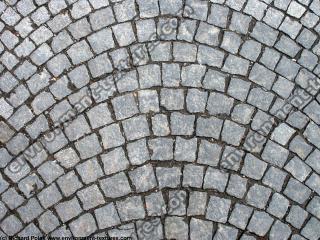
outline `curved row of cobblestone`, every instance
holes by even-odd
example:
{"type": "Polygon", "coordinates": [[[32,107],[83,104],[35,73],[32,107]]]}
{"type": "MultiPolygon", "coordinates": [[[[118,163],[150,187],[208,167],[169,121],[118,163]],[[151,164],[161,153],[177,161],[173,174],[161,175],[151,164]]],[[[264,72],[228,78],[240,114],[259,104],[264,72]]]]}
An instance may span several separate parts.
{"type": "Polygon", "coordinates": [[[320,239],[320,97],[319,32],[320,0],[298,0],[239,0],[185,0],[106,0],[8,0],[0,3],[0,227],[0,236],[92,236],[131,237],[135,239],[283,239],[320,239]]]}

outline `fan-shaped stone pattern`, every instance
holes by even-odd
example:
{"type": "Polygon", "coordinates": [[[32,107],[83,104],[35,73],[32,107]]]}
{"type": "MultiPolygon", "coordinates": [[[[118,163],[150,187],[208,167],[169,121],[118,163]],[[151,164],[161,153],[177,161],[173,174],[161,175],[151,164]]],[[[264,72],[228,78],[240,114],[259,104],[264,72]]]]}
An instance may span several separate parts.
{"type": "Polygon", "coordinates": [[[320,2],[305,0],[282,1],[278,0],[213,0],[209,1],[193,0],[20,0],[0,1],[0,196],[0,233],[4,236],[94,236],[131,237],[135,239],[283,239],[318,239],[320,235],[320,166],[319,63],[320,2]]]}

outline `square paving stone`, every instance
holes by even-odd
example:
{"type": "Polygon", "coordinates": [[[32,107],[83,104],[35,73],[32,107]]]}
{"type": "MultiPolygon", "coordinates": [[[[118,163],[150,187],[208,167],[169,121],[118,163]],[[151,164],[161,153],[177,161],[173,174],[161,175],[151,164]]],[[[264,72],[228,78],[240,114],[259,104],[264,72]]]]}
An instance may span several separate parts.
{"type": "Polygon", "coordinates": [[[131,188],[129,184],[127,176],[122,172],[107,178],[100,180],[100,185],[103,191],[105,196],[109,198],[116,198],[127,195],[131,192],[131,188]]]}
{"type": "Polygon", "coordinates": [[[120,224],[120,219],[113,203],[110,203],[106,205],[97,209],[96,208],[94,212],[97,220],[99,229],[103,229],[115,226],[116,225],[120,224]]]}
{"type": "Polygon", "coordinates": [[[176,112],[172,112],[170,117],[171,121],[170,126],[171,124],[171,131],[172,135],[192,135],[194,131],[194,126],[195,116],[193,115],[189,115],[183,114],[176,112]]]}
{"type": "Polygon", "coordinates": [[[183,186],[188,187],[202,188],[201,187],[203,182],[204,168],[203,166],[199,166],[188,164],[189,165],[185,165],[183,172],[183,186]]]}
{"type": "Polygon", "coordinates": [[[55,180],[60,176],[64,174],[64,170],[56,163],[52,161],[49,161],[43,164],[38,168],[38,172],[47,184],[49,184],[55,180]]]}
{"type": "Polygon", "coordinates": [[[159,103],[157,91],[153,90],[141,90],[143,91],[139,91],[138,97],[139,101],[139,106],[140,112],[145,113],[147,113],[151,111],[154,112],[158,112],[159,110],[159,103]]]}
{"type": "Polygon", "coordinates": [[[127,150],[130,163],[133,165],[139,165],[147,161],[148,160],[150,160],[150,156],[145,139],[143,139],[127,144],[127,150]]]}
{"type": "Polygon", "coordinates": [[[131,118],[123,121],[122,123],[123,127],[127,140],[132,141],[130,140],[134,140],[145,137],[150,135],[148,123],[146,117],[147,116],[139,115],[141,116],[133,117],[131,118]]]}
{"type": "Polygon", "coordinates": [[[70,141],[74,141],[77,140],[85,135],[90,133],[91,131],[91,130],[88,123],[83,115],[81,115],[76,118],[76,119],[69,123],[67,124],[69,125],[65,126],[65,132],[67,136],[70,141]]]}
{"type": "Polygon", "coordinates": [[[68,75],[72,83],[78,88],[80,88],[88,84],[90,79],[87,68],[86,69],[85,65],[82,65],[74,69],[70,72],[69,71],[68,75]]]}
{"type": "Polygon", "coordinates": [[[137,74],[136,70],[132,70],[134,71],[125,72],[120,78],[116,78],[116,81],[115,81],[119,92],[123,92],[132,91],[138,89],[138,83],[137,74]]]}
{"type": "Polygon", "coordinates": [[[226,28],[228,19],[229,9],[226,7],[216,4],[212,4],[211,7],[210,15],[208,17],[208,23],[209,23],[222,28],[226,28]]]}
{"type": "Polygon", "coordinates": [[[196,138],[190,139],[186,139],[179,137],[176,138],[176,139],[174,155],[174,159],[177,161],[185,161],[190,162],[195,161],[196,157],[197,141],[197,139],[196,138]]]}
{"type": "Polygon", "coordinates": [[[259,64],[256,63],[253,67],[250,73],[249,78],[249,79],[263,87],[270,90],[273,83],[275,79],[276,75],[275,73],[269,70],[263,66],[259,64]]]}
{"type": "Polygon", "coordinates": [[[242,139],[245,133],[245,128],[231,121],[227,120],[224,123],[223,129],[221,135],[222,142],[223,141],[227,143],[230,144],[237,146],[239,146],[242,139]]]}
{"type": "Polygon", "coordinates": [[[185,191],[173,190],[174,191],[169,191],[168,209],[168,213],[169,215],[173,215],[184,216],[186,213],[186,193],[185,191]]]}
{"type": "Polygon", "coordinates": [[[244,101],[246,98],[248,94],[251,83],[243,80],[239,78],[232,78],[229,85],[228,90],[228,94],[234,98],[240,100],[240,101],[244,101]]]}
{"type": "Polygon", "coordinates": [[[67,52],[71,59],[74,64],[78,64],[85,61],[89,60],[93,56],[92,52],[91,52],[88,44],[83,40],[73,45],[67,52]]]}
{"type": "Polygon", "coordinates": [[[37,218],[44,210],[43,209],[36,198],[30,198],[32,199],[28,200],[27,204],[17,209],[17,211],[19,214],[22,220],[26,223],[30,222],[37,218]]]}
{"type": "Polygon", "coordinates": [[[166,213],[166,205],[161,191],[159,192],[152,193],[146,196],[145,195],[146,208],[148,216],[161,216],[166,213]]]}
{"type": "Polygon", "coordinates": [[[208,221],[200,220],[201,219],[192,218],[190,222],[190,239],[200,239],[207,240],[212,239],[213,235],[213,226],[212,222],[208,221]]]}
{"type": "Polygon", "coordinates": [[[94,156],[100,153],[101,153],[102,149],[100,145],[97,137],[96,134],[92,134],[90,135],[85,137],[75,143],[75,147],[76,147],[80,154],[81,159],[86,159],[94,156]]]}
{"type": "Polygon", "coordinates": [[[130,117],[138,113],[138,109],[133,94],[127,94],[125,95],[116,97],[111,101],[114,109],[115,113],[117,119],[120,120],[130,117]]]}
{"type": "Polygon", "coordinates": [[[106,103],[102,103],[92,108],[86,113],[89,119],[90,123],[90,124],[92,127],[93,128],[97,128],[108,124],[112,122],[113,122],[110,111],[109,112],[108,106],[106,103]]]}
{"type": "Polygon", "coordinates": [[[269,234],[271,240],[272,239],[277,239],[281,238],[286,239],[290,237],[291,233],[292,232],[290,227],[287,225],[283,223],[278,220],[273,224],[273,225],[269,234]]]}
{"type": "Polygon", "coordinates": [[[201,65],[194,64],[188,66],[182,67],[181,76],[181,83],[183,86],[194,87],[200,87],[201,85],[201,81],[204,76],[206,69],[206,67],[201,65]]]}
{"type": "Polygon", "coordinates": [[[162,88],[160,94],[160,104],[166,108],[168,110],[178,110],[183,109],[184,105],[184,93],[182,89],[172,89],[162,88]]]}
{"type": "Polygon", "coordinates": [[[203,21],[207,19],[208,10],[208,6],[207,2],[205,2],[194,0],[187,0],[186,3],[186,5],[184,11],[184,16],[187,16],[194,19],[201,20],[203,21]]]}
{"type": "Polygon", "coordinates": [[[235,74],[245,76],[247,73],[249,66],[249,61],[245,59],[238,57],[234,55],[229,55],[226,60],[222,69],[222,70],[231,74],[235,74]]]}
{"type": "Polygon", "coordinates": [[[104,166],[104,172],[108,175],[127,169],[129,165],[129,161],[128,161],[126,156],[122,147],[119,147],[105,154],[101,155],[101,159],[104,166]]]}
{"type": "Polygon", "coordinates": [[[290,59],[286,57],[282,57],[275,70],[278,73],[290,80],[292,80],[297,76],[300,66],[296,63],[290,59]]]}
{"type": "Polygon", "coordinates": [[[52,38],[51,47],[53,51],[53,52],[57,53],[60,52],[65,49],[73,43],[73,42],[70,35],[64,30],[65,31],[62,31],[58,34],[52,38]]]}
{"type": "Polygon", "coordinates": [[[247,190],[247,179],[240,176],[239,175],[231,174],[227,189],[226,190],[227,193],[232,196],[239,198],[243,198],[247,190]]]}
{"type": "Polygon", "coordinates": [[[233,110],[232,113],[231,118],[232,116],[232,120],[241,124],[249,124],[251,120],[252,116],[254,112],[254,107],[251,106],[246,104],[243,104],[239,103],[241,104],[236,105],[233,110]]]}
{"type": "Polygon", "coordinates": [[[207,202],[207,193],[205,192],[191,191],[189,195],[189,199],[187,211],[187,215],[189,216],[204,215],[205,213],[207,202]]]}
{"type": "Polygon", "coordinates": [[[252,16],[258,20],[261,20],[263,18],[264,14],[265,11],[268,6],[268,5],[258,0],[249,0],[244,10],[245,13],[252,16]]]}
{"type": "Polygon", "coordinates": [[[119,125],[120,124],[113,124],[106,127],[102,128],[99,132],[102,138],[102,142],[105,149],[108,149],[120,146],[124,144],[125,142],[124,136],[123,138],[119,125]]]}
{"type": "Polygon", "coordinates": [[[314,170],[318,173],[320,173],[320,164],[318,160],[320,156],[320,152],[319,150],[315,149],[308,157],[305,162],[314,170]]]}
{"type": "Polygon", "coordinates": [[[210,196],[210,197],[207,210],[206,213],[206,219],[213,221],[222,223],[226,223],[227,221],[228,215],[230,208],[231,204],[231,200],[217,197],[215,196],[210,196]]]}
{"type": "Polygon", "coordinates": [[[197,50],[197,46],[193,44],[187,43],[180,43],[177,42],[173,43],[173,52],[174,60],[180,62],[195,62],[196,58],[197,50]]]}
{"type": "Polygon", "coordinates": [[[268,165],[263,161],[262,161],[251,154],[247,154],[245,160],[244,159],[244,164],[241,171],[241,174],[243,174],[248,177],[256,180],[260,180],[264,174],[265,171],[268,165]]]}
{"type": "Polygon", "coordinates": [[[307,165],[300,159],[298,157],[294,157],[286,164],[285,169],[286,170],[291,173],[291,175],[297,179],[298,180],[302,182],[305,180],[311,171],[311,168],[307,165]]]}
{"type": "Polygon", "coordinates": [[[233,107],[234,99],[226,96],[224,94],[216,93],[211,93],[208,100],[207,105],[207,109],[211,115],[220,114],[230,114],[231,108],[233,107]]]}
{"type": "Polygon", "coordinates": [[[62,196],[58,189],[56,184],[54,183],[44,189],[38,194],[38,198],[42,206],[46,209],[52,206],[56,203],[60,201],[62,198],[62,196]]]}
{"type": "Polygon", "coordinates": [[[309,213],[300,207],[296,205],[292,205],[289,213],[286,217],[286,221],[292,225],[294,227],[298,229],[300,229],[307,218],[309,214],[307,214],[309,213]]]}
{"type": "Polygon", "coordinates": [[[168,87],[175,87],[179,86],[180,78],[180,68],[179,64],[174,63],[168,64],[170,63],[163,63],[162,66],[162,78],[163,86],[168,87]]]}
{"type": "Polygon", "coordinates": [[[143,0],[137,0],[137,3],[139,7],[140,17],[143,18],[148,18],[155,17],[159,15],[159,10],[158,1],[154,0],[149,1],[143,0]]]}
{"type": "Polygon", "coordinates": [[[62,192],[66,197],[70,196],[83,186],[81,182],[79,180],[74,171],[71,171],[66,174],[60,177],[57,181],[58,184],[62,192]]]}
{"type": "Polygon", "coordinates": [[[114,16],[112,11],[111,7],[107,7],[90,14],[89,19],[90,17],[90,22],[93,29],[93,30],[97,30],[110,25],[115,22],[114,16]]]}
{"type": "Polygon", "coordinates": [[[152,130],[154,135],[159,136],[166,136],[170,134],[170,130],[167,116],[163,114],[156,114],[158,115],[154,115],[151,119],[152,123],[152,130]]]}
{"type": "Polygon", "coordinates": [[[77,154],[74,149],[70,147],[71,148],[68,148],[61,150],[53,156],[56,158],[56,159],[61,165],[62,166],[66,168],[71,168],[77,164],[80,160],[77,154]]]}
{"type": "MultiPolygon", "coordinates": [[[[235,31],[239,33],[246,34],[248,30],[250,22],[251,22],[251,17],[243,14],[236,11],[235,10],[232,14],[231,22],[230,26],[230,30],[235,31]]],[[[230,0],[229,1],[230,3],[230,0]]]]}
{"type": "Polygon", "coordinates": [[[199,45],[199,48],[197,57],[198,63],[206,65],[213,67],[217,67],[221,68],[225,57],[225,53],[222,51],[218,50],[214,48],[203,45],[199,45]]]}
{"type": "Polygon", "coordinates": [[[12,236],[16,234],[18,232],[23,228],[23,226],[21,222],[16,216],[12,215],[11,215],[7,217],[0,223],[0,225],[2,229],[7,235],[12,236]]]}
{"type": "Polygon", "coordinates": [[[9,188],[7,191],[2,194],[2,200],[9,208],[10,209],[15,209],[21,205],[24,201],[24,198],[13,188],[9,188]]]}
{"type": "Polygon", "coordinates": [[[265,175],[263,179],[263,183],[267,185],[277,191],[281,191],[283,185],[286,177],[287,175],[285,172],[279,169],[272,166],[272,167],[269,168],[265,175]]]}
{"type": "Polygon", "coordinates": [[[165,225],[164,227],[165,231],[165,235],[167,239],[175,239],[184,240],[188,239],[188,225],[184,220],[184,218],[180,217],[166,217],[165,220],[165,225]]]}
{"type": "Polygon", "coordinates": [[[151,65],[147,65],[138,67],[139,81],[141,89],[142,88],[149,88],[155,86],[160,86],[161,84],[161,78],[160,80],[161,75],[160,66],[158,65],[153,64],[151,65]]]}
{"type": "Polygon", "coordinates": [[[55,206],[55,208],[62,222],[66,222],[73,218],[77,216],[83,211],[76,197],[73,197],[72,199],[62,202],[55,206]]]}
{"type": "Polygon", "coordinates": [[[229,174],[222,171],[218,169],[212,168],[211,167],[207,169],[204,179],[204,183],[203,188],[206,189],[214,189],[220,192],[224,192],[228,181],[229,174]]]}
{"type": "Polygon", "coordinates": [[[219,39],[220,29],[212,25],[208,24],[204,22],[200,22],[195,38],[195,40],[201,43],[213,46],[217,46],[219,43],[219,39]]]}
{"type": "Polygon", "coordinates": [[[251,219],[247,228],[248,231],[257,234],[257,235],[262,237],[263,236],[269,231],[274,220],[270,215],[264,212],[258,211],[254,211],[253,215],[251,219]]]}
{"type": "Polygon", "coordinates": [[[278,33],[278,31],[263,23],[259,22],[257,22],[251,34],[251,36],[260,42],[267,45],[268,46],[273,46],[277,39],[278,33]]]}
{"type": "Polygon", "coordinates": [[[281,167],[283,167],[288,157],[289,153],[289,151],[288,150],[275,143],[271,141],[268,141],[266,145],[262,154],[262,158],[267,162],[275,165],[281,167]]]}
{"type": "Polygon", "coordinates": [[[246,41],[245,41],[241,48],[240,55],[241,55],[246,58],[252,61],[256,61],[260,54],[261,50],[261,45],[260,43],[253,40],[248,40],[246,41]]]}
{"type": "Polygon", "coordinates": [[[96,158],[92,158],[76,166],[76,169],[82,180],[85,184],[88,184],[95,181],[104,175],[102,171],[101,167],[98,162],[96,158]]]}
{"type": "Polygon", "coordinates": [[[98,77],[106,73],[108,73],[112,72],[113,68],[107,53],[105,53],[100,55],[90,60],[88,64],[90,72],[94,78],[98,77]]]}
{"type": "Polygon", "coordinates": [[[205,140],[201,140],[201,142],[199,148],[198,157],[197,161],[198,163],[207,165],[212,166],[217,166],[219,162],[220,157],[222,148],[221,146],[215,143],[211,143],[211,142],[205,140]]]}
{"type": "Polygon", "coordinates": [[[320,223],[320,221],[313,217],[307,222],[307,223],[305,227],[302,230],[301,234],[307,238],[310,239],[318,239],[320,236],[320,232],[318,227],[320,223]]]}
{"type": "Polygon", "coordinates": [[[307,208],[306,208],[308,212],[309,212],[318,218],[319,218],[320,214],[320,198],[318,196],[314,196],[310,202],[308,203],[307,208]]]}
{"type": "Polygon", "coordinates": [[[112,37],[112,33],[111,29],[107,28],[105,28],[91,35],[87,38],[89,42],[89,43],[93,49],[94,52],[98,54],[102,52],[110,49],[114,47],[114,42],[112,37]]]}
{"type": "Polygon", "coordinates": [[[284,191],[284,194],[291,199],[299,203],[300,204],[302,204],[307,200],[311,193],[311,190],[303,184],[296,180],[292,178],[291,177],[284,191]]]}
{"type": "Polygon", "coordinates": [[[203,86],[205,89],[209,89],[216,90],[220,92],[225,92],[226,80],[227,75],[211,69],[208,69],[203,80],[203,86]]]}
{"type": "Polygon", "coordinates": [[[258,208],[263,209],[264,209],[269,199],[271,193],[271,189],[265,187],[257,184],[254,184],[249,190],[246,197],[246,202],[251,205],[258,208]]]}
{"type": "Polygon", "coordinates": [[[150,40],[156,36],[156,27],[155,23],[153,19],[142,19],[144,20],[139,20],[135,22],[137,31],[137,37],[139,42],[146,42],[150,40]]]}
{"type": "Polygon", "coordinates": [[[88,210],[96,207],[97,206],[105,203],[105,201],[102,194],[99,189],[97,185],[92,185],[77,192],[77,195],[82,203],[83,208],[84,210],[88,210]]]}
{"type": "Polygon", "coordinates": [[[236,240],[238,235],[238,230],[236,228],[228,226],[222,224],[218,224],[218,227],[214,237],[213,240],[225,239],[236,240]]]}
{"type": "Polygon", "coordinates": [[[247,102],[252,105],[255,106],[264,111],[268,111],[269,108],[274,98],[274,94],[266,91],[261,88],[254,88],[250,91],[247,102]]]}
{"type": "Polygon", "coordinates": [[[290,202],[282,195],[278,193],[274,193],[267,209],[267,212],[280,219],[284,217],[287,211],[290,202]]]}
{"type": "Polygon", "coordinates": [[[238,228],[242,229],[243,230],[245,229],[248,223],[250,217],[253,211],[254,210],[250,207],[237,203],[232,211],[232,212],[228,221],[230,223],[238,228]]]}
{"type": "Polygon", "coordinates": [[[121,47],[123,46],[127,46],[134,42],[136,40],[135,37],[132,26],[130,22],[125,22],[127,23],[123,23],[112,26],[112,29],[116,39],[118,43],[121,47]]]}
{"type": "Polygon", "coordinates": [[[97,226],[96,225],[95,220],[91,214],[89,213],[87,213],[79,217],[73,221],[69,224],[71,232],[72,232],[75,237],[85,237],[90,235],[96,231],[97,230],[97,226]]]}
{"type": "Polygon", "coordinates": [[[315,173],[311,173],[313,174],[310,176],[306,182],[306,185],[318,194],[320,193],[320,186],[319,188],[320,180],[320,176],[315,173]]]}
{"type": "Polygon", "coordinates": [[[59,226],[59,221],[57,217],[50,211],[49,210],[47,211],[38,218],[40,228],[46,233],[48,233],[52,231],[59,226]]]}
{"type": "Polygon", "coordinates": [[[173,158],[173,140],[168,138],[156,138],[148,141],[149,148],[150,148],[152,153],[151,160],[161,160],[159,161],[166,160],[172,160],[173,158]]]}
{"type": "Polygon", "coordinates": [[[139,167],[129,172],[129,176],[132,182],[135,187],[137,192],[145,192],[157,186],[157,184],[155,176],[154,171],[151,164],[148,164],[141,167],[139,167]]]}
{"type": "Polygon", "coordinates": [[[117,21],[120,22],[124,22],[132,19],[136,16],[135,3],[133,0],[127,0],[122,2],[114,5],[114,9],[117,21]]]}
{"type": "Polygon", "coordinates": [[[171,188],[175,188],[180,185],[180,180],[182,173],[181,174],[181,169],[177,167],[168,168],[164,167],[157,167],[156,170],[156,174],[160,189],[167,187],[171,188]]]}
{"type": "Polygon", "coordinates": [[[71,33],[74,38],[78,40],[79,39],[88,35],[91,33],[90,25],[86,18],[84,18],[82,19],[77,21],[73,23],[68,26],[68,29],[71,33]]]}
{"type": "Polygon", "coordinates": [[[294,137],[290,143],[289,148],[292,152],[296,153],[300,158],[305,159],[310,153],[312,151],[312,147],[308,144],[307,144],[305,139],[298,135],[294,137]]]}
{"type": "Polygon", "coordinates": [[[223,121],[219,119],[214,117],[206,118],[201,117],[197,119],[196,128],[196,135],[198,136],[211,137],[215,139],[219,139],[220,134],[222,127],[222,125],[223,121]]]}
{"type": "Polygon", "coordinates": [[[221,48],[222,48],[227,51],[233,54],[237,54],[239,50],[240,45],[242,44],[242,40],[240,36],[237,34],[233,32],[229,32],[225,31],[223,36],[223,40],[221,44],[221,48]]]}
{"type": "Polygon", "coordinates": [[[136,219],[140,219],[145,217],[145,209],[144,211],[143,203],[141,197],[137,196],[132,196],[134,197],[129,197],[124,200],[120,201],[117,201],[116,204],[120,218],[123,221],[127,221],[136,219]]]}

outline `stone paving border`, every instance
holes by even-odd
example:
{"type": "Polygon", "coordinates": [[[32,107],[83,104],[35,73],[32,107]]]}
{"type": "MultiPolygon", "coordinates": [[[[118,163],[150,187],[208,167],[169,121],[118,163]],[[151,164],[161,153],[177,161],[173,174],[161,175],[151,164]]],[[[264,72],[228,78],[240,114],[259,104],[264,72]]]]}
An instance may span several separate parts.
{"type": "Polygon", "coordinates": [[[76,0],[5,0],[0,3],[0,236],[103,237],[126,237],[135,239],[320,239],[320,122],[319,65],[320,0],[76,0]]]}

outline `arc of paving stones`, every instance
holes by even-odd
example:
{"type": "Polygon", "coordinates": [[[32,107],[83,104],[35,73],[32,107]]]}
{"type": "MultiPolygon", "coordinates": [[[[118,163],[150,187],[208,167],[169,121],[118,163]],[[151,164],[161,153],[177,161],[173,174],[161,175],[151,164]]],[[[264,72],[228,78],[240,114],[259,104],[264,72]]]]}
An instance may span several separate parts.
{"type": "Polygon", "coordinates": [[[78,1],[66,0],[9,0],[0,3],[0,94],[0,169],[0,233],[4,236],[96,236],[129,237],[136,239],[284,239],[318,239],[320,235],[320,183],[319,144],[320,140],[319,65],[320,2],[305,0],[294,1],[222,0],[202,1],[198,0],[120,1],[82,0],[78,1]]]}

